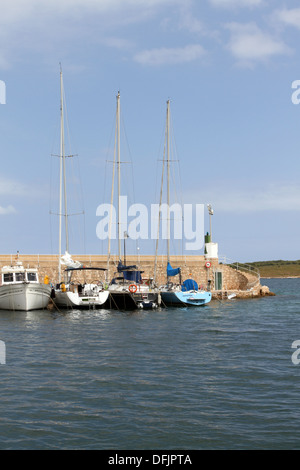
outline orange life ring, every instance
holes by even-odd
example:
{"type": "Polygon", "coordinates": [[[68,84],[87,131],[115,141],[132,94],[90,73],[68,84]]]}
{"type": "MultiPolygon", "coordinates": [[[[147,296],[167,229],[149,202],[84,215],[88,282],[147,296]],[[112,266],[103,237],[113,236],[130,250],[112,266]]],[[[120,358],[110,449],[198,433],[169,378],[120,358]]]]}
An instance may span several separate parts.
{"type": "Polygon", "coordinates": [[[205,264],[206,268],[210,268],[211,266],[211,262],[207,261],[205,264]]]}
{"type": "Polygon", "coordinates": [[[129,284],[129,290],[131,293],[135,293],[137,290],[137,286],[135,284],[131,284],[130,286],[129,284]]]}

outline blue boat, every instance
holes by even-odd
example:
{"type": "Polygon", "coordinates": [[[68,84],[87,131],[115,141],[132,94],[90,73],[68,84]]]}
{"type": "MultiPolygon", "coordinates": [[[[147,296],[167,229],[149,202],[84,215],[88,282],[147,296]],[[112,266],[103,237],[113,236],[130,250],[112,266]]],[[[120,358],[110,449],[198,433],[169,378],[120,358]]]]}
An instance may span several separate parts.
{"type": "Polygon", "coordinates": [[[212,292],[201,289],[199,291],[198,285],[196,281],[192,279],[188,279],[181,283],[181,268],[175,268],[174,270],[168,261],[167,270],[167,274],[168,280],[167,285],[161,288],[160,292],[161,296],[162,304],[168,306],[203,306],[207,304],[211,301],[212,297],[212,292]],[[175,285],[171,282],[169,282],[169,277],[175,276],[179,274],[180,278],[180,282],[179,285],[175,285]]]}
{"type": "MultiPolygon", "coordinates": [[[[168,99],[167,103],[166,138],[165,147],[167,150],[167,157],[166,161],[167,165],[167,218],[168,226],[167,249],[167,284],[159,288],[162,305],[169,306],[202,306],[207,304],[211,301],[212,295],[210,291],[201,289],[199,290],[196,281],[188,279],[182,283],[181,280],[181,268],[172,268],[170,261],[170,187],[169,183],[170,175],[170,144],[169,140],[170,130],[170,102],[168,99]],[[179,275],[179,284],[175,285],[169,281],[169,278],[179,275]]],[[[160,208],[162,204],[162,200],[163,178],[165,162],[165,156],[164,154],[163,163],[163,170],[161,186],[160,208]]],[[[157,259],[158,236],[156,247],[156,254],[155,259],[157,259]]],[[[155,261],[154,280],[156,277],[156,263],[155,261]]]]}

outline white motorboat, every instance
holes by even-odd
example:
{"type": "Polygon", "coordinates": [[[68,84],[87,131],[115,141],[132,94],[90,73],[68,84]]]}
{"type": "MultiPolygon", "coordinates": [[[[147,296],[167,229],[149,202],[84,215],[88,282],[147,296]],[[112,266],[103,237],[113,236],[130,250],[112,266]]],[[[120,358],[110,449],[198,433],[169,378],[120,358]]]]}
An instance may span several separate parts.
{"type": "Polygon", "coordinates": [[[34,268],[25,268],[19,260],[14,266],[4,266],[1,271],[0,300],[0,310],[9,310],[28,311],[32,310],[43,309],[47,307],[50,299],[51,287],[48,283],[39,283],[38,270],[34,268]]]}

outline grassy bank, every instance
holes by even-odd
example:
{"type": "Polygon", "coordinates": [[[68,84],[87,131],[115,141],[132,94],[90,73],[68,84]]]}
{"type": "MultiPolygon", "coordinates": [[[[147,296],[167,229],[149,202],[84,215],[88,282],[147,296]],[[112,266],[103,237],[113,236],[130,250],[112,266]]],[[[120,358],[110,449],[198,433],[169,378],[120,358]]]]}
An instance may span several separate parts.
{"type": "Polygon", "coordinates": [[[247,263],[259,269],[262,278],[267,277],[300,277],[300,260],[293,261],[277,260],[272,261],[263,261],[247,263]]]}

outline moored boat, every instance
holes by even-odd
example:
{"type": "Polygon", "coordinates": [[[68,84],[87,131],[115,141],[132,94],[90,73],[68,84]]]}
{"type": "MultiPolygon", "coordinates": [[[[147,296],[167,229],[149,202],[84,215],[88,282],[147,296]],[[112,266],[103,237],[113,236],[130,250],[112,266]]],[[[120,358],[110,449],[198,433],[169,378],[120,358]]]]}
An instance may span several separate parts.
{"type": "MultiPolygon", "coordinates": [[[[60,159],[60,175],[59,198],[59,248],[58,271],[58,281],[51,294],[54,305],[59,308],[88,308],[92,307],[103,307],[109,296],[108,292],[104,290],[102,281],[98,276],[96,280],[72,280],[72,275],[75,271],[83,273],[94,270],[101,271],[106,271],[102,268],[84,267],[80,261],[74,261],[69,253],[68,213],[67,206],[66,164],[64,133],[64,93],[62,69],[60,70],[60,153],[58,156],[60,159]],[[65,227],[65,253],[62,257],[62,232],[63,218],[65,227]],[[65,274],[66,277],[63,281],[62,272],[62,265],[66,265],[65,274]]],[[[72,155],[67,156],[72,158],[72,155]]]]}
{"type": "Polygon", "coordinates": [[[7,310],[28,311],[32,310],[43,309],[47,307],[50,299],[51,287],[48,283],[39,283],[38,270],[34,268],[24,268],[22,262],[18,261],[12,266],[4,266],[1,271],[0,300],[0,310],[7,310]]]}
{"type": "MultiPolygon", "coordinates": [[[[115,165],[117,165],[118,186],[117,197],[118,202],[117,221],[118,258],[119,260],[116,273],[110,283],[109,288],[109,307],[121,310],[133,310],[139,308],[150,309],[158,307],[159,303],[159,293],[148,283],[144,283],[141,276],[142,272],[135,266],[126,266],[125,243],[126,238],[130,238],[126,231],[123,232],[123,238],[121,232],[120,202],[121,190],[121,170],[120,141],[120,95],[119,91],[117,96],[116,117],[116,137],[113,165],[113,176],[111,198],[111,207],[113,206],[114,186],[115,165]],[[121,261],[121,239],[124,238],[124,262],[121,261]]],[[[107,266],[109,269],[110,257],[110,235],[108,238],[108,249],[107,266]]],[[[109,235],[111,232],[111,228],[109,228],[109,235]]]]}
{"type": "Polygon", "coordinates": [[[109,286],[109,307],[112,308],[122,310],[147,309],[152,309],[157,308],[160,304],[159,294],[158,290],[153,287],[150,280],[142,280],[142,271],[138,270],[136,266],[126,266],[119,262],[117,274],[112,280],[109,286]]]}
{"type": "Polygon", "coordinates": [[[60,283],[56,288],[53,293],[52,299],[55,305],[56,306],[62,308],[104,308],[108,306],[108,302],[109,294],[108,290],[105,290],[103,281],[97,275],[97,278],[90,281],[85,280],[81,282],[78,281],[72,282],[72,274],[77,273],[83,273],[85,274],[93,272],[98,273],[105,270],[104,268],[88,267],[81,266],[73,268],[70,267],[65,270],[67,278],[65,282],[60,283]]]}
{"type": "MultiPolygon", "coordinates": [[[[162,301],[166,306],[201,306],[206,304],[210,302],[212,298],[212,295],[210,291],[202,289],[202,287],[199,291],[198,285],[195,281],[191,279],[187,279],[186,281],[175,286],[170,282],[165,286],[161,287],[160,290],[162,301]]],[[[168,269],[170,266],[168,264],[168,269]]]]}
{"type": "MultiPolygon", "coordinates": [[[[164,154],[161,190],[161,197],[159,206],[162,207],[162,196],[164,169],[165,160],[167,165],[167,248],[167,284],[159,289],[161,297],[162,305],[167,306],[200,306],[208,304],[211,300],[212,296],[210,290],[198,289],[198,284],[192,279],[188,279],[182,283],[181,278],[181,267],[173,269],[170,263],[170,102],[168,99],[167,104],[166,131],[166,143],[165,141],[166,158],[164,154]],[[177,284],[170,282],[170,278],[179,275],[179,283],[177,284]]],[[[156,254],[155,259],[157,259],[158,237],[156,247],[156,254]]],[[[155,263],[154,278],[156,273],[156,260],[155,263]]]]}

